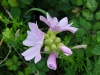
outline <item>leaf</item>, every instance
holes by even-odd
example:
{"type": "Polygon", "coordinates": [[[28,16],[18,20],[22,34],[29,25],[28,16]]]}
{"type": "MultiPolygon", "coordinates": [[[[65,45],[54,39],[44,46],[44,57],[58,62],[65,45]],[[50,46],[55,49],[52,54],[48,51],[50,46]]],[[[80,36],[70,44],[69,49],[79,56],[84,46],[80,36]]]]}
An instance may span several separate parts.
{"type": "Polygon", "coordinates": [[[98,11],[97,13],[96,11],[95,18],[98,20],[100,20],[100,11],[98,11]]]}
{"type": "Polygon", "coordinates": [[[11,9],[11,13],[13,17],[20,17],[21,13],[21,12],[20,8],[16,7],[14,7],[11,9]],[[16,12],[17,12],[17,13],[16,14],[16,12]]]}
{"type": "Polygon", "coordinates": [[[98,45],[96,45],[93,50],[92,53],[96,55],[100,55],[100,44],[98,45]]]}
{"type": "Polygon", "coordinates": [[[94,18],[94,14],[90,11],[92,10],[87,9],[83,9],[85,10],[82,10],[82,16],[87,20],[92,21],[94,18]]]}
{"type": "Polygon", "coordinates": [[[87,68],[90,72],[93,68],[93,64],[91,63],[94,62],[88,59],[87,60],[87,68]]]}
{"type": "Polygon", "coordinates": [[[8,4],[7,0],[2,0],[1,3],[2,6],[6,8],[7,6],[8,8],[8,4]]]}
{"type": "Polygon", "coordinates": [[[86,5],[91,11],[95,11],[98,5],[98,4],[99,3],[94,0],[87,0],[86,5]]]}
{"type": "Polygon", "coordinates": [[[37,68],[35,64],[33,63],[29,63],[28,66],[30,67],[31,71],[31,73],[35,73],[37,70],[37,68]]]}
{"type": "Polygon", "coordinates": [[[24,75],[24,73],[20,71],[18,71],[18,75],[24,75]]]}
{"type": "Polygon", "coordinates": [[[13,61],[9,59],[9,60],[6,61],[6,66],[12,66],[13,65],[13,61]]]}
{"type": "Polygon", "coordinates": [[[93,27],[94,30],[99,30],[100,28],[100,22],[96,22],[93,27]]]}
{"type": "Polygon", "coordinates": [[[72,8],[72,6],[70,4],[69,0],[59,0],[56,5],[55,8],[57,11],[62,11],[66,12],[72,8]]]}
{"type": "Polygon", "coordinates": [[[73,69],[67,68],[65,70],[66,73],[63,75],[75,75],[74,71],[71,70],[73,69]]]}
{"type": "Polygon", "coordinates": [[[8,0],[8,3],[13,7],[14,7],[18,6],[18,4],[16,0],[8,0]]]}
{"type": "Polygon", "coordinates": [[[14,55],[13,58],[12,58],[14,63],[17,63],[18,60],[16,59],[18,59],[17,56],[14,55]]]}
{"type": "Polygon", "coordinates": [[[44,14],[45,15],[46,15],[46,11],[42,9],[38,8],[33,8],[29,9],[26,13],[26,14],[31,11],[38,11],[44,14]]]}
{"type": "Polygon", "coordinates": [[[92,28],[92,24],[86,20],[84,18],[80,17],[80,25],[85,28],[87,29],[91,29],[92,28]]]}
{"type": "Polygon", "coordinates": [[[94,72],[95,70],[95,75],[100,75],[100,57],[99,59],[96,63],[95,61],[95,67],[94,72]]]}
{"type": "Polygon", "coordinates": [[[33,2],[35,1],[33,0],[21,0],[24,4],[28,4],[28,5],[32,3],[33,2]]]}
{"type": "Polygon", "coordinates": [[[86,32],[83,28],[82,28],[78,29],[78,31],[76,33],[76,37],[83,37],[86,32]]]}
{"type": "Polygon", "coordinates": [[[58,17],[58,12],[52,9],[48,9],[50,10],[48,11],[51,16],[54,17],[58,17]]]}
{"type": "Polygon", "coordinates": [[[100,43],[100,31],[97,31],[97,42],[100,43]]]}
{"type": "Polygon", "coordinates": [[[80,6],[83,4],[83,0],[77,0],[77,5],[80,6]]]}
{"type": "Polygon", "coordinates": [[[25,69],[25,75],[29,75],[31,73],[31,69],[28,67],[26,68],[25,69]]]}

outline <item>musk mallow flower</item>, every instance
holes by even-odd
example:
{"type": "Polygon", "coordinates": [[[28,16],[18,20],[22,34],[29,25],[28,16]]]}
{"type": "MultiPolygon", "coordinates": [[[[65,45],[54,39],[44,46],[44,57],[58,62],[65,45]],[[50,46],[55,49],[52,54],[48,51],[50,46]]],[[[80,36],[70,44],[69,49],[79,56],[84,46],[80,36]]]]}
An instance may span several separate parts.
{"type": "Polygon", "coordinates": [[[57,69],[56,58],[56,53],[54,52],[52,52],[48,58],[47,63],[48,68],[55,70],[57,69]]]}
{"type": "Polygon", "coordinates": [[[27,31],[28,36],[27,37],[23,42],[23,43],[25,46],[29,46],[32,47],[22,53],[22,56],[24,56],[25,60],[28,61],[34,58],[34,62],[36,63],[41,60],[41,57],[40,50],[42,46],[44,38],[44,33],[38,28],[37,23],[33,23],[29,22],[28,24],[31,31],[27,31]]]}
{"type": "Polygon", "coordinates": [[[71,33],[75,33],[78,29],[79,28],[71,27],[71,26],[73,23],[68,24],[68,19],[69,18],[65,17],[58,22],[58,19],[55,17],[51,18],[51,15],[50,17],[49,13],[46,14],[47,20],[45,17],[41,16],[40,15],[40,20],[47,24],[50,28],[50,30],[57,32],[68,31],[73,32],[71,33]]]}

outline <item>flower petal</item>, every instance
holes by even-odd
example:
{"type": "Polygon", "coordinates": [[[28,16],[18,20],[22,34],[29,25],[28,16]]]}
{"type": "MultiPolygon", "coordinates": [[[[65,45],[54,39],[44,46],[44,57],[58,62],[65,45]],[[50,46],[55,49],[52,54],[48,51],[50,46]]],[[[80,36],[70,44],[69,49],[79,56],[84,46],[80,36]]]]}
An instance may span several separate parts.
{"type": "Polygon", "coordinates": [[[60,26],[62,28],[67,25],[68,25],[68,19],[69,18],[65,17],[59,21],[58,26],[60,26]]]}
{"type": "Polygon", "coordinates": [[[39,52],[41,47],[38,45],[35,46],[30,48],[22,53],[22,56],[24,56],[25,60],[28,61],[34,58],[39,52]]]}
{"type": "Polygon", "coordinates": [[[59,30],[59,32],[65,31],[69,31],[73,33],[75,33],[78,29],[79,28],[71,27],[65,26],[67,27],[63,27],[65,28],[59,30]]]}
{"type": "Polygon", "coordinates": [[[61,46],[61,48],[60,48],[64,53],[66,56],[70,56],[72,53],[71,49],[65,46],[61,46]]]}
{"type": "Polygon", "coordinates": [[[41,16],[40,17],[41,22],[42,21],[50,27],[51,27],[51,26],[49,22],[45,17],[41,16]]]}
{"type": "Polygon", "coordinates": [[[39,51],[34,60],[35,64],[41,60],[41,55],[39,51]]]}

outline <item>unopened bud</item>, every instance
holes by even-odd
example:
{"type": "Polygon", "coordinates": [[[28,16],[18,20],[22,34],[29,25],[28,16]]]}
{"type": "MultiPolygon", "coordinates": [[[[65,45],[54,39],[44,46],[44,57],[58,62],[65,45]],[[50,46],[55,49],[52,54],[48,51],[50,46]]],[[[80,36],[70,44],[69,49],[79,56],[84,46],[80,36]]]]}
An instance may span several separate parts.
{"type": "Polygon", "coordinates": [[[58,37],[54,39],[54,43],[56,43],[56,44],[61,42],[61,39],[58,37]]]}
{"type": "Polygon", "coordinates": [[[44,49],[44,51],[49,51],[50,49],[50,47],[46,45],[44,49]]]}
{"type": "Polygon", "coordinates": [[[49,35],[47,34],[45,34],[45,39],[48,39],[49,37],[49,35]]]}
{"type": "Polygon", "coordinates": [[[51,47],[52,50],[56,50],[57,48],[58,47],[54,44],[52,44],[51,47]]]}
{"type": "Polygon", "coordinates": [[[45,44],[50,45],[53,43],[53,40],[50,38],[45,40],[45,44]]]}
{"type": "Polygon", "coordinates": [[[57,48],[59,48],[63,45],[65,44],[62,43],[58,43],[57,46],[57,48]]]}

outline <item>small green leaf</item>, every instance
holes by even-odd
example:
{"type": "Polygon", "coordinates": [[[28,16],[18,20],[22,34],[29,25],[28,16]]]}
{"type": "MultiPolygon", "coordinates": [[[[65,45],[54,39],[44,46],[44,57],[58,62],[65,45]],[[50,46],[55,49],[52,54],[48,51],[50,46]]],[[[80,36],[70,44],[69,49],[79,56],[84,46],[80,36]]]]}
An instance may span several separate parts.
{"type": "Polygon", "coordinates": [[[96,55],[100,55],[100,44],[98,45],[96,45],[93,50],[92,53],[96,55]]]}
{"type": "Polygon", "coordinates": [[[98,11],[97,13],[96,11],[95,18],[98,20],[100,20],[100,11],[98,11]]]}
{"type": "Polygon", "coordinates": [[[100,43],[100,31],[97,31],[97,42],[100,43]]]}
{"type": "Polygon", "coordinates": [[[77,5],[80,6],[83,4],[83,0],[77,0],[77,5]]]}
{"type": "Polygon", "coordinates": [[[9,59],[9,60],[6,61],[6,66],[12,66],[13,65],[13,61],[9,59]]]}
{"type": "Polygon", "coordinates": [[[87,0],[86,6],[92,11],[95,11],[98,5],[98,4],[99,3],[94,0],[87,0]]]}
{"type": "Polygon", "coordinates": [[[2,0],[1,3],[2,6],[4,7],[8,7],[8,3],[7,0],[2,0]]]}
{"type": "Polygon", "coordinates": [[[21,13],[21,12],[20,8],[16,7],[14,7],[11,9],[11,13],[13,17],[20,17],[21,13]],[[17,12],[17,13],[16,14],[16,12],[17,12]]]}
{"type": "Polygon", "coordinates": [[[14,54],[13,58],[12,58],[14,63],[17,63],[18,61],[17,55],[16,57],[14,54]]]}
{"type": "Polygon", "coordinates": [[[95,30],[99,30],[100,28],[100,22],[96,22],[93,26],[94,31],[95,30]]]}
{"type": "Polygon", "coordinates": [[[52,9],[48,9],[50,10],[48,11],[51,16],[54,17],[58,17],[58,12],[52,9]]]}
{"type": "Polygon", "coordinates": [[[8,3],[13,7],[14,7],[18,6],[18,4],[16,0],[8,0],[8,3]]]}
{"type": "Polygon", "coordinates": [[[27,67],[26,69],[25,67],[25,75],[29,75],[31,72],[31,68],[27,67]]]}
{"type": "Polygon", "coordinates": [[[96,63],[95,61],[95,70],[94,68],[95,75],[99,75],[100,73],[100,57],[99,59],[96,63]]]}
{"type": "Polygon", "coordinates": [[[32,3],[33,2],[35,1],[33,0],[21,0],[24,4],[28,4],[28,5],[32,3]]]}
{"type": "Polygon", "coordinates": [[[26,14],[31,11],[38,11],[44,14],[45,15],[46,15],[46,11],[42,9],[38,8],[33,8],[29,9],[26,13],[26,14]]]}
{"type": "Polygon", "coordinates": [[[92,21],[94,18],[94,14],[90,11],[92,10],[87,9],[83,9],[85,10],[82,10],[82,16],[85,17],[86,20],[92,21]]]}
{"type": "Polygon", "coordinates": [[[24,75],[24,73],[20,71],[18,71],[18,75],[24,75]]]}
{"type": "Polygon", "coordinates": [[[33,63],[29,63],[28,65],[31,69],[31,73],[35,73],[37,70],[37,68],[35,64],[33,63]]]}

